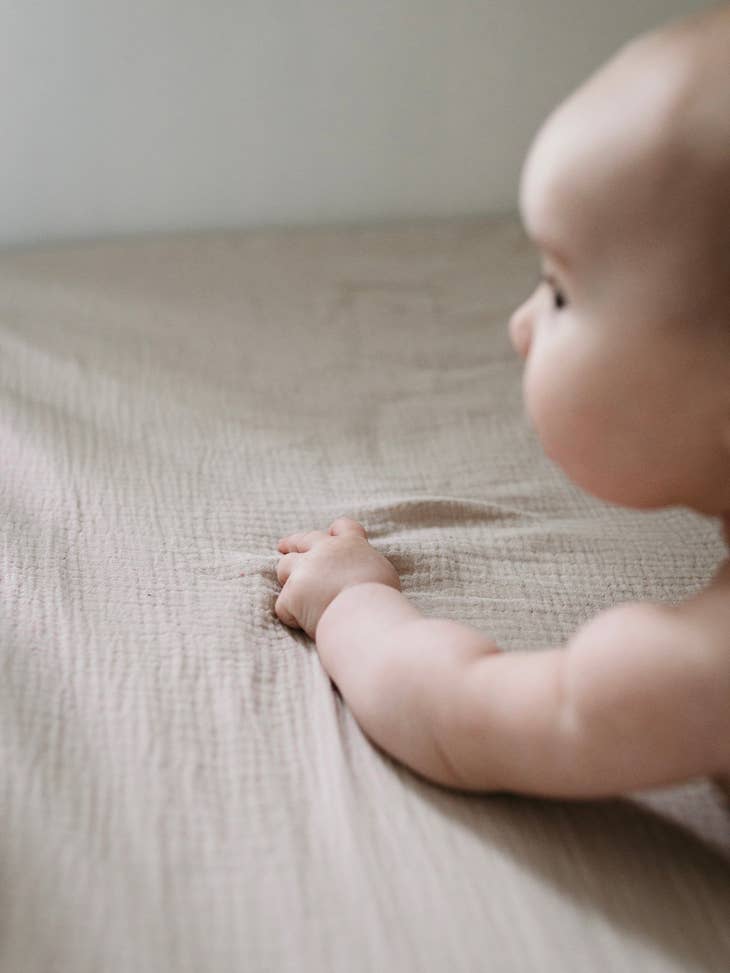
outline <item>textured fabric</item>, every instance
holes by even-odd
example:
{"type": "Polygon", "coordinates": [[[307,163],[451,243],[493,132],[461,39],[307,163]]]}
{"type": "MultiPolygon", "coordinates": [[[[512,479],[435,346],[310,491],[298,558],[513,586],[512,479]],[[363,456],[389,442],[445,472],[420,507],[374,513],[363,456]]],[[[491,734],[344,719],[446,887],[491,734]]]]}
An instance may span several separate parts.
{"type": "Polygon", "coordinates": [[[465,621],[490,632],[505,649],[539,649],[562,643],[580,622],[607,606],[630,599],[678,600],[703,586],[724,554],[718,524],[682,510],[640,514],[604,505],[575,489],[543,455],[522,414],[519,364],[505,333],[508,313],[534,283],[538,265],[515,222],[506,220],[333,230],[204,233],[13,251],[0,254],[0,758],[0,970],[4,973],[199,973],[203,971],[581,971],[726,971],[730,962],[730,819],[719,789],[706,780],[616,800],[574,803],[447,792],[402,769],[367,742],[327,678],[308,639],[283,627],[273,614],[277,537],[345,514],[360,519],[401,574],[404,591],[424,612],[465,621]]]}

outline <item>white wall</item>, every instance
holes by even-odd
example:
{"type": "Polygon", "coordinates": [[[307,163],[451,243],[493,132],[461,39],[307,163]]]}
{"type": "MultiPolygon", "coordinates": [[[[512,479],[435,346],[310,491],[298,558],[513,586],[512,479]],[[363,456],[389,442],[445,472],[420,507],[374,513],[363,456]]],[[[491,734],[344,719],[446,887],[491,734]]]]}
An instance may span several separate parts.
{"type": "Polygon", "coordinates": [[[0,244],[198,227],[349,221],[466,214],[505,210],[515,205],[520,163],[529,140],[545,112],[628,37],[674,15],[706,5],[688,0],[293,0],[127,0],[117,3],[94,0],[0,0],[0,215],[0,244]]]}

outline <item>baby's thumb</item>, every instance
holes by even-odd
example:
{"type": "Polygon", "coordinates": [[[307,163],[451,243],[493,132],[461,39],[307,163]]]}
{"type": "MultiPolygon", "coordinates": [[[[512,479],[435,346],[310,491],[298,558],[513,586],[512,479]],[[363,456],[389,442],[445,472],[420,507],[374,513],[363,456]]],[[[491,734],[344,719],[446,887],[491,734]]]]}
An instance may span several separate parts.
{"type": "Polygon", "coordinates": [[[288,627],[293,628],[300,628],[299,623],[286,606],[285,599],[285,591],[283,588],[276,601],[274,608],[275,613],[282,623],[288,627]]]}

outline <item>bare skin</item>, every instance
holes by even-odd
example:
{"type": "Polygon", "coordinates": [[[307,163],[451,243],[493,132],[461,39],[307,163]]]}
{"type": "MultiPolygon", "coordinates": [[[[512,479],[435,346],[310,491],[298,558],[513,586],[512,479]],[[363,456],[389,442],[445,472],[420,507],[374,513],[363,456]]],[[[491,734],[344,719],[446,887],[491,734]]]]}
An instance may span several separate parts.
{"type": "MultiPolygon", "coordinates": [[[[510,336],[524,363],[525,408],[547,452],[579,486],[603,499],[643,510],[681,504],[719,521],[730,547],[730,158],[730,89],[726,53],[730,48],[730,5],[725,5],[629,43],[550,116],[537,135],[522,171],[522,220],[543,256],[544,279],[510,320],[510,336]]],[[[295,533],[279,541],[277,617],[315,639],[321,661],[367,735],[385,751],[429,779],[454,788],[574,797],[606,796],[698,777],[730,775],[730,559],[723,561],[707,588],[678,606],[642,603],[619,604],[583,625],[565,645],[540,652],[502,652],[485,633],[453,621],[425,617],[401,592],[397,571],[368,542],[364,526],[343,516],[324,530],[295,533]]]]}

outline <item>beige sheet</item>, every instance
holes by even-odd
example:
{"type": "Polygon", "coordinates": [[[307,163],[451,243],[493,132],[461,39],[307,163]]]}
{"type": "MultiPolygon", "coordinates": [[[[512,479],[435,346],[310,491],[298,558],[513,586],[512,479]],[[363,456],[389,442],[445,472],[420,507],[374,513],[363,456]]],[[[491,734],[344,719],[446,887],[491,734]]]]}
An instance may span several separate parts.
{"type": "Polygon", "coordinates": [[[448,793],[415,777],[369,745],[324,674],[310,642],[282,627],[273,615],[277,537],[346,514],[360,518],[401,572],[405,592],[426,612],[463,620],[491,632],[504,647],[538,649],[562,642],[583,619],[614,603],[631,598],[679,599],[704,584],[724,551],[716,524],[680,510],[643,514],[608,507],[578,492],[543,456],[521,413],[520,369],[505,335],[508,312],[533,283],[537,265],[513,220],[315,231],[193,234],[9,252],[0,255],[0,661],[0,969],[5,973],[187,973],[249,971],[488,971],[507,973],[726,971],[730,965],[730,817],[718,791],[707,780],[619,800],[578,803],[448,793]]]}

